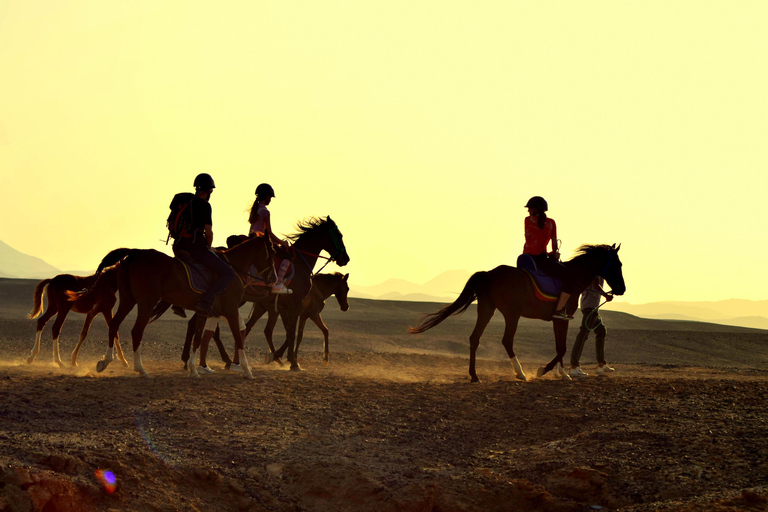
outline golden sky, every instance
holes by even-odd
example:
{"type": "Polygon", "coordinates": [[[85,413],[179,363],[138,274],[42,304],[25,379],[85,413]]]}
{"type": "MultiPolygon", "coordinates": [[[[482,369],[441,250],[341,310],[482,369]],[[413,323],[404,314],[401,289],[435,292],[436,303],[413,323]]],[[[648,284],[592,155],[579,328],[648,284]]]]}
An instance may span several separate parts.
{"type": "Polygon", "coordinates": [[[670,300],[766,299],[768,116],[768,31],[768,1],[642,1],[304,1],[76,0],[0,0],[0,169],[3,187],[1,240],[24,253],[37,256],[63,270],[93,270],[105,253],[120,246],[165,249],[165,220],[173,193],[192,190],[192,180],[200,171],[212,174],[218,187],[212,197],[215,244],[223,244],[227,235],[247,232],[247,213],[257,184],[269,181],[278,193],[270,208],[276,232],[290,234],[297,219],[331,214],[345,235],[352,283],[371,286],[393,276],[420,283],[450,269],[484,270],[514,262],[523,245],[524,204],[531,195],[547,198],[568,258],[580,243],[621,243],[628,303],[670,300]]]}

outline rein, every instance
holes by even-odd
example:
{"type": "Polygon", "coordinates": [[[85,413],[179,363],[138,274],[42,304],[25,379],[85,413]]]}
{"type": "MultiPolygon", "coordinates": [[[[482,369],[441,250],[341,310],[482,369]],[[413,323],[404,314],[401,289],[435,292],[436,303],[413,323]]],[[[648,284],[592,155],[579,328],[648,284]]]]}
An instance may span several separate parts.
{"type": "Polygon", "coordinates": [[[343,246],[341,248],[336,235],[336,228],[330,234],[337,252],[328,257],[294,248],[294,251],[298,253],[301,259],[310,271],[310,278],[314,278],[314,276],[322,271],[330,262],[335,260],[340,253],[345,250],[343,246]],[[318,271],[314,272],[312,266],[310,266],[303,254],[304,254],[318,258],[326,259],[326,262],[318,271]]]}

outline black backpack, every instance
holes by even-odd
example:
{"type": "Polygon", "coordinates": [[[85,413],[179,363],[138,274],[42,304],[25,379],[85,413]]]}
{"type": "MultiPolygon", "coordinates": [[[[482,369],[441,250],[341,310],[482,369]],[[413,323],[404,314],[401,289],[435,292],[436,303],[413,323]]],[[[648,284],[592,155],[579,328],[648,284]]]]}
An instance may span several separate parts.
{"type": "Polygon", "coordinates": [[[173,238],[177,240],[181,238],[188,238],[192,237],[192,225],[193,221],[191,204],[195,196],[193,193],[186,192],[179,193],[174,196],[170,206],[171,211],[167,220],[167,225],[169,232],[168,239],[173,238]]]}

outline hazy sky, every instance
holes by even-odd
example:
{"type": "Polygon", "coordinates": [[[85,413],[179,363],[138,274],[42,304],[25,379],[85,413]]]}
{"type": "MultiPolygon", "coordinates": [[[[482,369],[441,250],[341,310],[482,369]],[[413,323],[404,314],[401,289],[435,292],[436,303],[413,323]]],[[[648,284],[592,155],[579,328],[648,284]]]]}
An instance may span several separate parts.
{"type": "Polygon", "coordinates": [[[300,218],[331,214],[343,232],[351,260],[351,282],[370,286],[393,276],[420,283],[450,269],[484,270],[515,261],[523,246],[524,204],[532,194],[546,197],[567,257],[581,243],[621,243],[629,303],[669,300],[766,299],[768,118],[768,31],[768,2],[646,1],[302,1],[78,0],[0,0],[0,105],[1,241],[63,269],[94,270],[104,253],[121,246],[164,249],[169,199],[178,191],[191,191],[195,174],[209,171],[218,186],[212,197],[215,244],[223,244],[227,235],[247,232],[247,211],[257,184],[269,181],[278,193],[271,207],[275,231],[288,234],[300,218]]]}

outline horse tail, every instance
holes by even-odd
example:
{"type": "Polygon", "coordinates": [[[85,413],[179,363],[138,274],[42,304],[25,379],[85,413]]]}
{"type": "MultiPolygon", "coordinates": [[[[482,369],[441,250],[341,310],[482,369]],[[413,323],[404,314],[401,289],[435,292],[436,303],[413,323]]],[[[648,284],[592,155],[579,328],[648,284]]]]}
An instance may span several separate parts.
{"type": "Polygon", "coordinates": [[[458,298],[451,304],[434,313],[427,315],[420,326],[408,328],[409,333],[414,334],[421,333],[437,325],[452,315],[460,315],[477,299],[478,293],[483,291],[487,287],[488,273],[483,271],[473,274],[468,281],[458,298]]]}
{"type": "Polygon", "coordinates": [[[33,300],[34,302],[32,311],[28,314],[28,318],[31,319],[37,318],[41,313],[43,309],[43,299],[42,297],[45,289],[52,280],[53,279],[46,279],[39,282],[36,286],[33,296],[33,300]]]}
{"type": "Polygon", "coordinates": [[[154,307],[150,318],[148,323],[151,323],[158,319],[170,308],[172,304],[164,300],[160,300],[154,307]]]}

